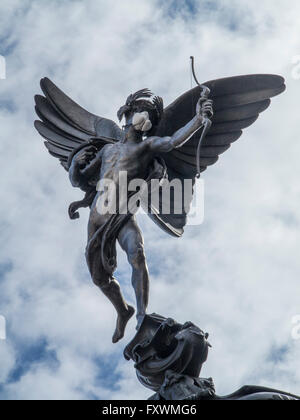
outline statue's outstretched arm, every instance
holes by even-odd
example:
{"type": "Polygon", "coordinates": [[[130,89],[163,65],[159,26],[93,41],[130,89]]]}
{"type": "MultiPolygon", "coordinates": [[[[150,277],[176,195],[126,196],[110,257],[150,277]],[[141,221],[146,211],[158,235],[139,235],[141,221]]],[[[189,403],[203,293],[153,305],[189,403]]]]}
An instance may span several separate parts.
{"type": "Polygon", "coordinates": [[[212,100],[206,100],[201,103],[202,99],[200,99],[197,104],[195,117],[190,121],[183,127],[178,130],[170,137],[153,137],[148,140],[151,151],[164,153],[180,147],[184,145],[203,125],[205,116],[210,114],[211,115],[213,114],[212,105],[212,100]]]}

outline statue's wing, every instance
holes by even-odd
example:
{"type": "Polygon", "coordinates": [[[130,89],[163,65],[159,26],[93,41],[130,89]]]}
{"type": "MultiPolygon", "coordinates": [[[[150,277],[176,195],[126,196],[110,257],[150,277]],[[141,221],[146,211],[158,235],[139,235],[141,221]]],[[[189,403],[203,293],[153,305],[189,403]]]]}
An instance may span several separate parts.
{"type": "MultiPolygon", "coordinates": [[[[210,81],[204,84],[211,90],[210,97],[213,101],[214,113],[211,127],[201,147],[200,160],[201,172],[218,161],[220,155],[230,148],[231,143],[235,142],[242,134],[242,130],[255,122],[260,114],[270,106],[270,98],[282,93],[285,89],[284,79],[276,75],[246,75],[210,81]]],[[[156,133],[159,136],[171,136],[195,116],[195,105],[201,94],[201,88],[197,86],[181,96],[166,108],[156,133]]],[[[168,168],[169,180],[179,179],[184,187],[183,183],[185,179],[191,179],[194,184],[197,171],[196,153],[201,131],[200,129],[183,147],[174,150],[167,154],[162,155],[168,168]]],[[[188,210],[178,214],[163,214],[158,208],[151,217],[157,223],[167,232],[176,236],[182,236],[188,210]]]]}
{"type": "Polygon", "coordinates": [[[59,159],[63,167],[68,171],[68,160],[69,156],[75,149],[94,138],[101,137],[108,142],[115,142],[120,141],[123,137],[123,132],[116,123],[108,119],[100,117],[89,112],[78,105],[63,92],[52,82],[47,78],[41,79],[41,87],[45,96],[35,95],[36,111],[41,121],[35,121],[35,126],[38,132],[46,139],[45,144],[50,154],[59,159]]]}

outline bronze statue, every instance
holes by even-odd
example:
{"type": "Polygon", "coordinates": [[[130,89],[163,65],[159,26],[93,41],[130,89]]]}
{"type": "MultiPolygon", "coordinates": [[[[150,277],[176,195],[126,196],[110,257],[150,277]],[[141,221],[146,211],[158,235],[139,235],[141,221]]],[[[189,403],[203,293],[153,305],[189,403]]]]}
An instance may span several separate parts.
{"type": "MultiPolygon", "coordinates": [[[[116,240],[126,253],[132,269],[132,283],[136,295],[138,328],[142,323],[147,309],[149,290],[149,276],[144,251],[142,234],[137,224],[134,213],[121,211],[128,203],[128,197],[119,203],[115,213],[98,211],[118,196],[120,200],[119,173],[126,172],[129,181],[139,177],[149,183],[152,179],[179,179],[183,189],[185,180],[190,179],[194,185],[197,176],[216,161],[242,134],[242,130],[255,122],[261,112],[267,109],[270,104],[270,98],[285,91],[284,78],[274,75],[248,75],[215,80],[196,87],[185,93],[164,109],[162,98],[154,96],[148,89],[143,89],[129,96],[118,112],[119,121],[124,117],[126,122],[122,129],[112,121],[92,114],[80,107],[60,90],[47,78],[41,79],[41,87],[45,96],[36,95],[36,111],[41,121],[35,121],[35,127],[46,140],[45,144],[51,155],[59,159],[62,165],[69,173],[71,184],[85,191],[84,200],[70,204],[69,215],[73,220],[79,217],[77,210],[81,207],[90,207],[90,217],[88,227],[88,242],[86,252],[87,263],[94,282],[114,305],[118,315],[113,340],[114,344],[123,337],[126,324],[135,311],[123,298],[119,284],[113,276],[116,266],[116,240]],[[104,178],[114,182],[116,189],[110,194],[100,185],[104,178]]],[[[163,213],[161,202],[156,205],[148,204],[148,214],[164,231],[175,237],[180,237],[186,224],[188,209],[185,205],[179,213],[174,210],[175,201],[171,196],[171,210],[163,213]]]]}

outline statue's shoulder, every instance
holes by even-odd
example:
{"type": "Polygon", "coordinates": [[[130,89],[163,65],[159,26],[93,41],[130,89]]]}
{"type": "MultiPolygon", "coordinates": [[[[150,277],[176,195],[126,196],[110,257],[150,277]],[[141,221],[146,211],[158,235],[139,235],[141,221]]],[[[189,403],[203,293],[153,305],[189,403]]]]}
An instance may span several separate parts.
{"type": "Polygon", "coordinates": [[[111,151],[120,147],[119,143],[109,143],[107,144],[102,148],[100,152],[101,152],[102,155],[104,155],[110,152],[113,152],[111,151]]]}

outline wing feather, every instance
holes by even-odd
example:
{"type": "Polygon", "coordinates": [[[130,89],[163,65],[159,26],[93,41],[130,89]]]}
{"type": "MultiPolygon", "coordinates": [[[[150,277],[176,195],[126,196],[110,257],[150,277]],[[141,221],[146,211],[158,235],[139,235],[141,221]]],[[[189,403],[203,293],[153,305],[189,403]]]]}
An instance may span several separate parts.
{"type": "Polygon", "coordinates": [[[70,138],[62,134],[63,133],[59,134],[55,129],[49,128],[49,126],[45,124],[40,121],[35,121],[35,127],[41,136],[43,137],[51,143],[52,143],[56,144],[59,148],[59,146],[70,151],[72,151],[81,144],[76,138],[70,138]]]}
{"type": "Polygon", "coordinates": [[[68,170],[67,162],[70,154],[81,145],[97,137],[104,138],[103,146],[106,138],[108,142],[116,142],[123,139],[123,133],[116,123],[108,119],[97,116],[87,111],[76,103],[55,85],[52,81],[44,77],[41,81],[41,88],[45,96],[39,95],[35,95],[35,109],[40,121],[35,121],[35,127],[42,137],[46,139],[45,145],[51,155],[59,159],[64,168],[68,170]]]}
{"type": "Polygon", "coordinates": [[[58,130],[63,132],[64,134],[69,135],[76,139],[80,143],[85,142],[83,141],[88,141],[91,136],[77,128],[76,128],[61,117],[48,101],[46,98],[40,95],[36,95],[35,98],[37,112],[46,125],[50,125],[51,123],[51,128],[55,127],[57,131],[58,130]]]}
{"type": "Polygon", "coordinates": [[[44,142],[44,143],[46,147],[51,153],[56,155],[60,157],[60,158],[62,157],[67,159],[69,155],[70,152],[69,151],[64,149],[60,147],[55,146],[55,145],[48,142],[44,142]]]}
{"type": "Polygon", "coordinates": [[[56,109],[67,122],[83,131],[92,136],[96,135],[95,125],[99,117],[87,111],[80,106],[76,103],[56,86],[51,80],[47,78],[43,78],[41,81],[41,87],[43,92],[48,100],[56,109]]]}
{"type": "MultiPolygon", "coordinates": [[[[223,133],[214,135],[210,135],[206,137],[203,141],[202,147],[204,148],[214,146],[224,146],[229,145],[238,140],[242,134],[242,130],[239,130],[239,131],[227,133],[223,133]]],[[[198,143],[197,144],[198,139],[196,138],[195,138],[183,145],[180,149],[183,153],[191,154],[194,155],[195,153],[195,147],[198,143]]]]}
{"type": "Polygon", "coordinates": [[[224,108],[221,110],[217,111],[213,119],[213,123],[217,123],[227,121],[231,121],[242,120],[250,118],[257,115],[262,112],[266,110],[269,106],[271,101],[270,99],[266,99],[266,100],[248,104],[239,106],[224,108]]]}

